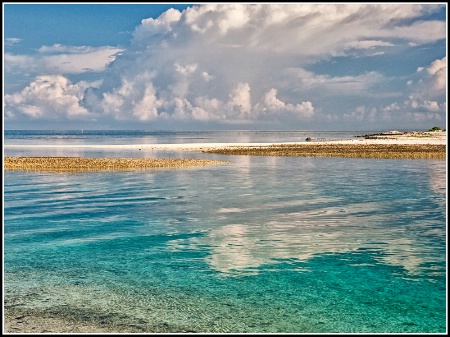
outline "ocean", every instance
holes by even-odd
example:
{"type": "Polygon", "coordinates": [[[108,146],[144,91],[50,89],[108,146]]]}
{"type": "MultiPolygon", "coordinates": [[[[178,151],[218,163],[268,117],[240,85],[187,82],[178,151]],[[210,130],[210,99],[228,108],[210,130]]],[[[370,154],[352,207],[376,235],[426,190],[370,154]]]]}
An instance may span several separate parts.
{"type": "Polygon", "coordinates": [[[273,131],[207,131],[197,132],[95,131],[78,130],[74,131],[4,131],[4,156],[165,157],[186,157],[225,160],[231,164],[175,169],[66,173],[4,171],[3,239],[4,243],[4,308],[23,309],[36,315],[91,322],[95,326],[140,332],[241,333],[443,333],[447,332],[446,187],[446,160],[420,159],[366,159],[358,158],[231,156],[193,152],[81,147],[92,144],[141,144],[304,141],[307,136],[317,139],[346,139],[369,132],[273,131]],[[29,144],[81,145],[73,148],[32,148],[8,146],[29,144]]]}

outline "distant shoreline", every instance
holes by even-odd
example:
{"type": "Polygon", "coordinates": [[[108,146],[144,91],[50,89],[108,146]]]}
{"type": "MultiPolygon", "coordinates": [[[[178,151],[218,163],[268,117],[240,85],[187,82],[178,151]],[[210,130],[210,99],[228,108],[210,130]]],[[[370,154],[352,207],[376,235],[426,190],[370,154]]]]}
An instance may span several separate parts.
{"type": "Polygon", "coordinates": [[[157,143],[131,144],[75,144],[33,144],[29,145],[19,144],[5,144],[3,148],[8,148],[15,149],[20,148],[33,149],[54,148],[62,149],[66,148],[77,149],[87,148],[92,149],[127,149],[165,151],[199,151],[212,150],[233,147],[238,147],[253,146],[264,147],[276,145],[300,145],[323,144],[389,144],[442,145],[446,145],[447,141],[446,136],[446,131],[423,132],[415,131],[409,132],[394,133],[370,134],[363,136],[355,136],[351,139],[335,140],[318,140],[313,138],[300,142],[282,142],[252,143],[238,142],[216,143],[193,143],[161,144],[157,143]]]}
{"type": "MultiPolygon", "coordinates": [[[[395,131],[357,136],[351,139],[337,140],[318,140],[308,137],[302,142],[262,143],[195,143],[173,144],[105,144],[74,145],[62,144],[33,144],[29,145],[19,144],[5,144],[5,148],[41,149],[45,148],[64,149],[80,149],[84,148],[165,151],[191,151],[214,154],[237,155],[283,156],[369,158],[442,159],[446,159],[446,146],[447,142],[446,131],[415,131],[403,132],[395,131]]],[[[207,160],[193,159],[189,162],[185,159],[127,158],[123,158],[121,164],[115,158],[101,158],[77,159],[76,164],[73,156],[68,159],[60,156],[56,163],[54,158],[48,156],[39,158],[41,163],[37,163],[36,157],[21,157],[19,164],[17,157],[5,157],[4,164],[4,170],[23,169],[31,170],[76,171],[109,170],[163,167],[172,167],[210,165],[207,160]],[[82,159],[86,163],[81,163],[82,159]],[[127,165],[123,162],[127,160],[127,165]]]]}
{"type": "Polygon", "coordinates": [[[193,151],[206,153],[252,155],[328,156],[343,157],[378,158],[446,158],[446,146],[447,142],[446,131],[420,132],[416,131],[406,132],[391,131],[386,133],[357,136],[351,139],[341,140],[323,140],[309,139],[302,142],[260,143],[195,143],[173,144],[100,144],[78,145],[56,144],[33,144],[29,145],[17,144],[5,144],[5,148],[41,149],[45,148],[64,149],[80,149],[84,148],[97,149],[117,149],[163,151],[193,151]]]}

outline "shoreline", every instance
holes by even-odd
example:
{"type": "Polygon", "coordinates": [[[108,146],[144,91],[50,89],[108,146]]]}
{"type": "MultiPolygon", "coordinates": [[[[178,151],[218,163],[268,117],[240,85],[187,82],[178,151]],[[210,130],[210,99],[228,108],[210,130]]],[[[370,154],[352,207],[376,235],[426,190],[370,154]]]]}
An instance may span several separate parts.
{"type": "MultiPolygon", "coordinates": [[[[332,140],[319,140],[309,139],[302,142],[256,143],[195,143],[173,144],[91,144],[87,145],[79,144],[75,145],[69,144],[34,144],[30,145],[18,144],[4,145],[4,148],[12,148],[41,149],[45,148],[60,149],[108,149],[166,151],[186,151],[228,155],[290,156],[296,156],[368,158],[445,159],[447,142],[446,131],[436,131],[432,132],[414,132],[400,133],[396,132],[372,135],[356,136],[352,139],[332,140]]],[[[136,164],[138,168],[161,167],[197,166],[202,164],[193,163],[187,164],[176,164],[168,163],[155,165],[151,164],[136,164]]],[[[103,161],[110,161],[109,165],[104,162],[100,165],[111,167],[115,166],[113,158],[104,158],[103,161]]],[[[5,157],[5,170],[6,168],[6,159],[19,157],[5,157]]],[[[149,161],[157,158],[144,158],[149,161]]],[[[135,165],[125,167],[129,169],[135,165]]],[[[40,158],[53,158],[49,156],[40,158]]],[[[99,170],[94,164],[94,169],[99,170]]],[[[25,158],[36,158],[34,157],[21,157],[25,158]]]]}
{"type": "Polygon", "coordinates": [[[373,145],[409,145],[446,145],[447,141],[446,135],[446,131],[436,131],[432,132],[410,132],[398,134],[394,133],[387,133],[374,135],[356,136],[352,139],[332,140],[322,140],[312,139],[308,141],[297,142],[272,142],[260,143],[238,142],[216,143],[182,143],[153,144],[149,143],[135,144],[33,144],[29,145],[21,144],[4,144],[4,148],[57,148],[61,149],[66,148],[79,149],[83,148],[96,149],[129,149],[167,151],[203,151],[208,150],[238,147],[261,147],[293,145],[300,146],[305,146],[321,144],[328,145],[353,144],[354,145],[360,144],[373,145]]]}

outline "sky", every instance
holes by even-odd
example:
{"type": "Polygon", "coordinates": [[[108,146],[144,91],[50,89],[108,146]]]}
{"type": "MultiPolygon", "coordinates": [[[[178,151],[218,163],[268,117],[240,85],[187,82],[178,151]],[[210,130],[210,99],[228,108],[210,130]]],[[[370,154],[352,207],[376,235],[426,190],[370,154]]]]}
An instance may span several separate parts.
{"type": "Polygon", "coordinates": [[[6,3],[3,7],[3,124],[4,130],[21,129],[41,129],[64,130],[78,129],[203,130],[423,130],[436,126],[447,129],[447,58],[447,3],[201,3],[193,4],[175,3],[6,3]]]}

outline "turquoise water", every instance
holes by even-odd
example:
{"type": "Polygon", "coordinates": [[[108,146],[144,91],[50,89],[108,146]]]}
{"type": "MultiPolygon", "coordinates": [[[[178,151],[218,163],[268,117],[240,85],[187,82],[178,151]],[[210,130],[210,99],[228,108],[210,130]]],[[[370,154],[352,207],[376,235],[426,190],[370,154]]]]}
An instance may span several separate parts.
{"type": "MultiPolygon", "coordinates": [[[[230,160],[231,164],[196,168],[121,172],[49,173],[4,171],[4,293],[5,307],[15,306],[77,319],[90,319],[100,326],[118,326],[148,332],[255,332],[306,333],[357,332],[361,333],[392,332],[446,333],[446,160],[426,160],[224,156],[199,153],[180,153],[83,150],[82,155],[123,156],[181,156],[230,160]]],[[[15,154],[9,148],[4,155],[15,154]]]]}

